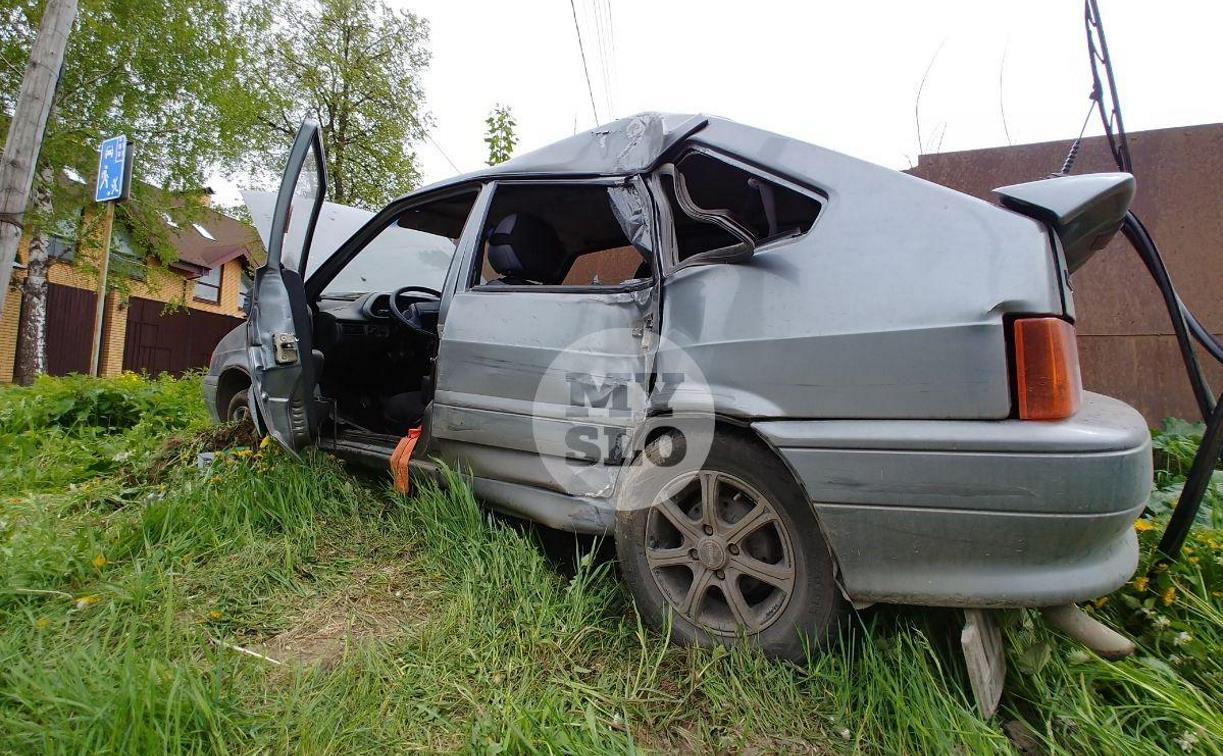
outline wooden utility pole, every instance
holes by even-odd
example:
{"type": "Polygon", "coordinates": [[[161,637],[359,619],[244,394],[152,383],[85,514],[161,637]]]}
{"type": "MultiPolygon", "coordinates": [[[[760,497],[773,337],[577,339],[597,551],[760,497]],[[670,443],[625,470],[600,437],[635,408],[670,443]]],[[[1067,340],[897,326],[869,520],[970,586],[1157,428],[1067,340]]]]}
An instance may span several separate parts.
{"type": "Polygon", "coordinates": [[[96,304],[91,342],[90,375],[95,376],[101,375],[100,364],[102,349],[102,334],[107,292],[107,280],[109,264],[111,242],[115,211],[115,202],[106,202],[103,220],[104,225],[101,236],[103,246],[96,295],[96,304]]]}
{"type": "Polygon", "coordinates": [[[22,218],[28,202],[39,152],[61,71],[68,38],[77,10],[77,0],[47,0],[38,35],[34,41],[11,122],[0,165],[0,313],[3,313],[17,249],[24,227],[22,218]]]}

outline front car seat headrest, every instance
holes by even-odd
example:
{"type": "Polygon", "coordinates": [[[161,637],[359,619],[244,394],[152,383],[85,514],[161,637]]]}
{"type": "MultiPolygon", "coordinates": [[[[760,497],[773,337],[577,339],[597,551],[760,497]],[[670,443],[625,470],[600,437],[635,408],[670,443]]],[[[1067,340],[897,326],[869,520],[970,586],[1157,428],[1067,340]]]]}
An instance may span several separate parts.
{"type": "Polygon", "coordinates": [[[554,229],[545,220],[528,213],[511,213],[496,223],[488,237],[488,262],[495,272],[504,278],[524,280],[553,285],[565,260],[565,250],[554,229]]]}

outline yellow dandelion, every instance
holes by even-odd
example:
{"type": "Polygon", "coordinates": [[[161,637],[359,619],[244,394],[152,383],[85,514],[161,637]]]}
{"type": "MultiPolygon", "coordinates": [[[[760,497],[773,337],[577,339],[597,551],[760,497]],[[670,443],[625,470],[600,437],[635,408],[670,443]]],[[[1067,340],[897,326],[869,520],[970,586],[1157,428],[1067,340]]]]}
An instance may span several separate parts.
{"type": "Polygon", "coordinates": [[[78,597],[75,601],[75,608],[79,610],[95,604],[100,600],[99,596],[90,594],[78,597]]]}
{"type": "Polygon", "coordinates": [[[1133,582],[1134,587],[1137,592],[1145,592],[1149,585],[1149,578],[1146,576],[1142,576],[1135,579],[1133,582]]]}
{"type": "Polygon", "coordinates": [[[1134,524],[1134,529],[1138,532],[1144,532],[1156,529],[1155,524],[1146,519],[1137,519],[1134,524]]]}
{"type": "Polygon", "coordinates": [[[259,444],[259,448],[262,449],[266,448],[270,442],[270,436],[264,436],[259,444]]]}
{"type": "Polygon", "coordinates": [[[208,612],[208,617],[212,620],[219,620],[222,615],[220,611],[216,610],[212,610],[208,612]]]}
{"type": "Polygon", "coordinates": [[[92,559],[92,563],[95,568],[100,569],[104,567],[108,564],[108,560],[104,555],[99,553],[92,559]]]}
{"type": "Polygon", "coordinates": [[[46,617],[40,617],[35,621],[35,626],[38,630],[42,630],[47,628],[50,624],[50,620],[46,617]]]}
{"type": "Polygon", "coordinates": [[[1176,593],[1175,587],[1169,586],[1161,595],[1161,601],[1166,606],[1170,605],[1174,602],[1176,593]]]}

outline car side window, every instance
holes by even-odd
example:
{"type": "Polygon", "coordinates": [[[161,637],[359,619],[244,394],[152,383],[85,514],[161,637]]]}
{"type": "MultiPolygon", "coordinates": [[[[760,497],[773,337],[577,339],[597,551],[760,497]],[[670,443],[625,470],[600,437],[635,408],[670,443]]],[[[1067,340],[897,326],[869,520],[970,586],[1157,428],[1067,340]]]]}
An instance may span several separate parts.
{"type": "Polygon", "coordinates": [[[634,245],[622,225],[609,192],[624,189],[592,184],[508,184],[497,187],[488,213],[471,284],[475,289],[509,286],[588,287],[617,287],[651,279],[653,274],[652,253],[643,247],[634,245]]]}
{"type": "Polygon", "coordinates": [[[682,182],[689,203],[706,214],[721,217],[740,231],[757,246],[779,239],[800,235],[811,228],[822,208],[821,201],[756,172],[695,149],[686,153],[665,171],[660,171],[662,187],[672,211],[676,243],[676,263],[682,262],[695,255],[740,245],[744,241],[728,231],[724,226],[687,213],[676,194],[677,182],[682,182]]]}

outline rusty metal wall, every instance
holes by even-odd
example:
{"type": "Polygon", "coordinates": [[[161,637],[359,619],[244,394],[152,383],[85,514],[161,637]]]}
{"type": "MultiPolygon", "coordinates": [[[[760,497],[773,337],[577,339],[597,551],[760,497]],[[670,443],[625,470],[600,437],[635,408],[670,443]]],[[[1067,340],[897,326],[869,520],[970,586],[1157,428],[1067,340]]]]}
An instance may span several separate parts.
{"type": "MultiPolygon", "coordinates": [[[[1151,425],[1158,425],[1165,416],[1199,419],[1172,331],[1155,286],[1129,245],[1119,237],[1072,276],[1084,383],[1089,389],[1120,398],[1139,409],[1151,425]]],[[[1223,214],[1223,123],[1131,133],[1130,145],[1138,185],[1134,208],[1157,241],[1181,296],[1212,333],[1223,335],[1223,214]]],[[[1071,142],[1065,141],[921,156],[913,175],[995,202],[993,187],[1039,179],[1059,169],[1071,142]]],[[[1085,139],[1074,173],[1116,170],[1103,137],[1085,139]]],[[[1208,356],[1203,361],[1215,391],[1223,387],[1223,373],[1208,356]]]]}

